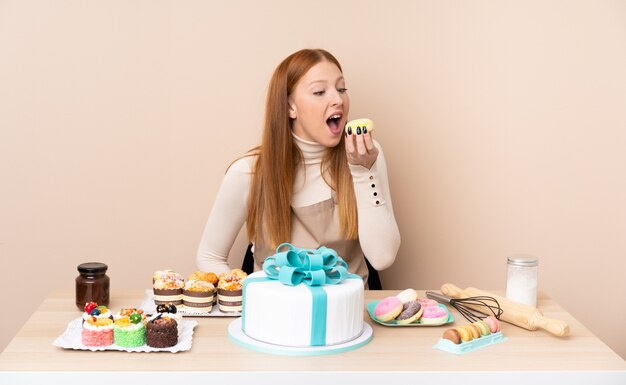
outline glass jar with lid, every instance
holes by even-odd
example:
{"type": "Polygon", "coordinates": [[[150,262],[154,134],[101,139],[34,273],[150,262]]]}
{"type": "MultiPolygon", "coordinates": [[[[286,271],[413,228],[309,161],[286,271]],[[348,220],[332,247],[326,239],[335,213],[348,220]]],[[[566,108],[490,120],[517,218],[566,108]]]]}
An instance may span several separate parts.
{"type": "Polygon", "coordinates": [[[507,257],[507,274],[506,297],[509,299],[529,306],[536,307],[538,279],[538,258],[531,255],[523,254],[516,254],[507,257]]]}
{"type": "Polygon", "coordinates": [[[103,305],[108,306],[109,300],[110,278],[105,274],[108,268],[106,264],[98,262],[89,262],[78,265],[77,269],[80,273],[75,282],[75,296],[76,306],[82,311],[86,303],[91,301],[95,302],[99,305],[103,305]]]}

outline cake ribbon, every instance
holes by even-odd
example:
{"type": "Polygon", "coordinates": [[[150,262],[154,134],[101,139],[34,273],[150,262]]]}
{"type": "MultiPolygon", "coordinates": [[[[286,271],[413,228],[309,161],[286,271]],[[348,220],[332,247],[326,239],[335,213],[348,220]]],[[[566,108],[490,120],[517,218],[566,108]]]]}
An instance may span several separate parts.
{"type": "Polygon", "coordinates": [[[300,249],[288,243],[284,243],[278,246],[278,247],[275,255],[266,258],[263,264],[263,270],[270,279],[277,279],[283,284],[293,286],[303,283],[309,286],[320,286],[326,284],[337,284],[348,278],[349,274],[346,262],[333,250],[324,246],[317,249],[300,249]],[[278,251],[285,247],[289,249],[286,251],[278,251]]]}
{"type": "MultiPolygon", "coordinates": [[[[355,274],[348,273],[347,264],[334,250],[323,246],[317,249],[300,249],[288,243],[284,243],[278,246],[275,255],[266,258],[262,267],[267,277],[249,277],[244,280],[243,293],[245,299],[248,284],[255,282],[265,282],[276,279],[284,285],[295,286],[303,283],[310,289],[312,296],[311,338],[311,346],[326,346],[327,293],[322,286],[326,284],[335,285],[346,279],[361,279],[361,277],[355,274]],[[287,251],[278,251],[287,246],[287,251]]],[[[246,301],[244,299],[242,314],[242,328],[245,332],[246,317],[245,312],[246,301]]]]}

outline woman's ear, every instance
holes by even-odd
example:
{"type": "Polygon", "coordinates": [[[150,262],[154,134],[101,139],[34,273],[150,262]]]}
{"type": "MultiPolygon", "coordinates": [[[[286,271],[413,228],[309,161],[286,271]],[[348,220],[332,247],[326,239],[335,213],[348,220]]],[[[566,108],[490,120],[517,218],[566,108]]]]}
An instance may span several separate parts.
{"type": "Polygon", "coordinates": [[[291,96],[288,101],[289,115],[290,118],[292,119],[296,119],[297,115],[297,111],[295,105],[291,99],[291,96]]]}

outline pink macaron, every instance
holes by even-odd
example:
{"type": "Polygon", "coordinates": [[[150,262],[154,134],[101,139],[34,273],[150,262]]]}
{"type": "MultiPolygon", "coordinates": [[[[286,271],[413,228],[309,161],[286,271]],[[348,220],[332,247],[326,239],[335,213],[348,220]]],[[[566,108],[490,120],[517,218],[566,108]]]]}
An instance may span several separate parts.
{"type": "Polygon", "coordinates": [[[401,313],[403,308],[403,304],[399,298],[395,296],[391,296],[383,299],[375,306],[374,310],[374,314],[377,319],[382,322],[388,322],[394,319],[401,313]]]}
{"type": "Polygon", "coordinates": [[[482,320],[489,326],[491,333],[495,333],[500,330],[500,327],[499,322],[496,317],[492,316],[487,317],[482,320]]]}

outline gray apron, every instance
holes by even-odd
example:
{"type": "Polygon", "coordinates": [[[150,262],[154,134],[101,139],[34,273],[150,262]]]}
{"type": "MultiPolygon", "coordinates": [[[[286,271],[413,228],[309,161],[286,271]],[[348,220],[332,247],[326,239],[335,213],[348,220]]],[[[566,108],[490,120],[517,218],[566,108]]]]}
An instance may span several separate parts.
{"type": "MultiPolygon", "coordinates": [[[[301,207],[292,207],[292,235],[291,244],[299,248],[310,248],[315,249],[321,246],[325,246],[334,250],[341,256],[348,265],[349,271],[362,277],[365,283],[365,288],[367,289],[368,270],[360,244],[358,240],[345,240],[339,229],[338,207],[335,200],[335,195],[332,191],[332,198],[309,206],[301,207]]],[[[262,242],[254,244],[254,271],[261,270],[265,258],[275,254],[276,250],[270,248],[262,242]]]]}

